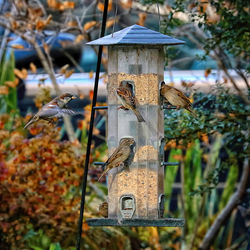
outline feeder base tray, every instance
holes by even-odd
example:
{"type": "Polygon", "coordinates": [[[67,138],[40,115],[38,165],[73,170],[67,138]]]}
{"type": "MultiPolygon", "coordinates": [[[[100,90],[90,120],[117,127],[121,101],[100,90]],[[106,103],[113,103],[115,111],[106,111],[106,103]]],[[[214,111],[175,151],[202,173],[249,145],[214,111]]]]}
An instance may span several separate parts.
{"type": "Polygon", "coordinates": [[[149,226],[158,227],[183,227],[185,223],[184,219],[169,218],[153,219],[124,219],[120,221],[116,219],[106,218],[94,218],[92,219],[87,219],[86,221],[89,226],[140,226],[151,227],[149,226]]]}

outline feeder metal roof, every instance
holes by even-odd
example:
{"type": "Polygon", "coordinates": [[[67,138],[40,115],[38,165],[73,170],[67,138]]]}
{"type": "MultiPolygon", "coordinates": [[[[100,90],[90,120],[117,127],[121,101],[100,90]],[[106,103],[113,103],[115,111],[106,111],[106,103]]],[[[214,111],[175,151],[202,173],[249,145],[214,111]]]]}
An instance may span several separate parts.
{"type": "Polygon", "coordinates": [[[87,43],[87,45],[137,45],[135,44],[142,45],[173,45],[184,44],[185,42],[174,38],[146,28],[135,24],[135,25],[130,26],[119,31],[109,35],[87,43]]]}

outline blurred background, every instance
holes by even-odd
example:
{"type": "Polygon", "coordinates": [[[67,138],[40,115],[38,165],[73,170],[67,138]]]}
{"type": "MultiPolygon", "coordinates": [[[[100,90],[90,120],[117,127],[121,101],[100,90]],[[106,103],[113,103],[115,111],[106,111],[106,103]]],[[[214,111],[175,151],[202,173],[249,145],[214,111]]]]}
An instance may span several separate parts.
{"type": "MultiPolygon", "coordinates": [[[[215,1],[211,0],[186,1],[142,0],[109,0],[106,35],[134,24],[138,24],[185,41],[185,45],[165,47],[166,60],[164,78],[166,83],[183,91],[191,100],[198,117],[194,117],[182,110],[165,110],[165,159],[170,162],[180,162],[177,166],[165,167],[165,217],[186,218],[185,228],[142,228],[90,227],[83,222],[82,249],[248,249],[250,236],[249,165],[249,61],[250,49],[249,36],[250,30],[249,5],[243,0],[215,1]]],[[[97,48],[85,44],[99,37],[105,1],[97,0],[63,1],[54,0],[16,1],[0,0],[0,184],[0,249],[74,249],[79,215],[81,182],[83,173],[97,59],[97,48]],[[36,111],[61,92],[76,93],[79,97],[68,105],[78,114],[71,119],[59,120],[56,127],[40,121],[24,131],[24,125],[36,111]]],[[[99,204],[106,200],[107,192],[106,183],[96,182],[102,171],[101,167],[94,166],[93,162],[107,160],[106,131],[106,111],[98,110],[96,116],[86,200],[85,218],[100,217],[99,204]]],[[[104,47],[98,93],[98,105],[106,105],[107,63],[107,48],[104,47]]]]}

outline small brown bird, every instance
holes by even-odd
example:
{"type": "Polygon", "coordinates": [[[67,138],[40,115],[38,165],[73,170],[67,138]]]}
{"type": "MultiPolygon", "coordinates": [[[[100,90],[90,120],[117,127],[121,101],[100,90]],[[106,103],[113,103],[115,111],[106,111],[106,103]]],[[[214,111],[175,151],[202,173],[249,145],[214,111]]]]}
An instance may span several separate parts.
{"type": "Polygon", "coordinates": [[[142,116],[139,111],[137,107],[137,102],[136,98],[132,95],[132,92],[130,88],[126,87],[118,87],[116,91],[117,95],[121,102],[123,106],[122,108],[126,110],[132,110],[136,116],[138,120],[138,122],[145,122],[144,118],[142,116]]]}
{"type": "Polygon", "coordinates": [[[192,109],[192,105],[190,99],[185,96],[181,91],[173,87],[166,85],[164,81],[162,82],[161,83],[161,88],[160,93],[163,98],[168,101],[171,105],[176,106],[179,110],[179,108],[183,108],[187,110],[193,114],[195,114],[193,110],[192,109]]]}
{"type": "Polygon", "coordinates": [[[62,117],[66,114],[70,115],[74,115],[75,113],[74,111],[67,108],[67,104],[73,99],[76,99],[77,97],[73,95],[66,93],[61,95],[60,96],[55,98],[51,101],[43,106],[31,119],[24,127],[25,128],[26,128],[35,122],[42,119],[42,120],[46,120],[51,122],[53,119],[54,118],[58,117],[56,118],[62,117]]]}
{"type": "Polygon", "coordinates": [[[119,145],[118,147],[108,159],[105,163],[104,165],[106,168],[102,174],[99,178],[98,181],[110,170],[118,166],[123,163],[125,167],[129,166],[132,162],[134,157],[134,149],[136,144],[134,139],[132,138],[122,138],[120,141],[119,145]]]}
{"type": "Polygon", "coordinates": [[[99,214],[104,217],[107,218],[108,216],[108,204],[106,201],[102,203],[99,205],[99,214]]]}

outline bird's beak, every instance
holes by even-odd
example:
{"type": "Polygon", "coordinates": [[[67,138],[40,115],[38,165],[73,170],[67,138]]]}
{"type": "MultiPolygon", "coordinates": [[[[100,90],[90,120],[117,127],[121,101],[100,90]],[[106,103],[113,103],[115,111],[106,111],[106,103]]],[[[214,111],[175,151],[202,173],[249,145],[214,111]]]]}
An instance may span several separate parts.
{"type": "Polygon", "coordinates": [[[74,95],[73,94],[72,99],[77,99],[78,97],[74,95]]]}
{"type": "Polygon", "coordinates": [[[118,95],[121,95],[122,93],[122,91],[118,89],[116,91],[118,95]]]}

